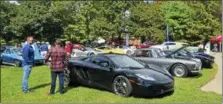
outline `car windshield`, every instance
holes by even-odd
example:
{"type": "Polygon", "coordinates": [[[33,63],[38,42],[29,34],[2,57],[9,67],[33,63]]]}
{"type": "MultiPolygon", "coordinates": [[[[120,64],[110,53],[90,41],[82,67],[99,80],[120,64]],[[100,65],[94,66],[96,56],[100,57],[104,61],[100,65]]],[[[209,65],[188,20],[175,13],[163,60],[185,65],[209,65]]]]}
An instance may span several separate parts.
{"type": "Polygon", "coordinates": [[[14,48],[16,49],[12,49],[12,53],[18,54],[22,54],[22,49],[20,48],[14,48]]]}
{"type": "Polygon", "coordinates": [[[188,56],[193,56],[191,52],[186,49],[182,50],[179,52],[183,53],[188,56]]]}
{"type": "Polygon", "coordinates": [[[98,49],[111,49],[111,47],[109,46],[100,46],[102,47],[98,47],[98,49]]]}
{"type": "Polygon", "coordinates": [[[91,48],[85,48],[86,51],[91,51],[100,52],[102,51],[91,48]]]}
{"type": "Polygon", "coordinates": [[[118,56],[111,56],[110,58],[114,63],[115,64],[119,67],[124,68],[128,68],[132,69],[132,68],[136,69],[145,68],[145,66],[144,66],[140,63],[133,59],[127,56],[123,55],[124,56],[120,55],[116,55],[118,56]],[[123,61],[124,60],[126,61],[123,61]]]}
{"type": "Polygon", "coordinates": [[[156,49],[155,51],[157,55],[157,57],[161,57],[167,55],[164,53],[165,52],[159,49],[156,49]]]}

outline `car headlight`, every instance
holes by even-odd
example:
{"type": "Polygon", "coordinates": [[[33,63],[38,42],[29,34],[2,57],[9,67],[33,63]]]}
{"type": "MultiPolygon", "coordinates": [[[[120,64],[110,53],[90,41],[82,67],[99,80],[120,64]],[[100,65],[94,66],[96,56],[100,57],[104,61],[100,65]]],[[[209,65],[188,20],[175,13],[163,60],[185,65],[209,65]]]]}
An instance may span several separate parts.
{"type": "Polygon", "coordinates": [[[139,74],[137,74],[135,75],[145,80],[155,81],[155,79],[151,77],[139,74]]]}

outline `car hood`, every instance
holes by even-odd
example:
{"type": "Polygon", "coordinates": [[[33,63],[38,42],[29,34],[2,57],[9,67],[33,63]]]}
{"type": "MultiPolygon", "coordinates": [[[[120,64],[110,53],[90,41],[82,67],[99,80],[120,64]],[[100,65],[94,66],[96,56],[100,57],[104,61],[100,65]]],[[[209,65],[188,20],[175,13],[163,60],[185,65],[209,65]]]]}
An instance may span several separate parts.
{"type": "Polygon", "coordinates": [[[142,69],[134,69],[128,70],[128,72],[133,73],[136,75],[137,74],[139,74],[143,76],[148,76],[153,78],[157,81],[168,81],[172,80],[170,81],[174,80],[169,76],[161,72],[160,72],[153,69],[146,68],[142,69]]]}
{"type": "Polygon", "coordinates": [[[178,52],[187,47],[188,47],[188,45],[184,45],[186,46],[183,46],[173,51],[168,54],[164,55],[167,57],[172,55],[178,52]]]}
{"type": "Polygon", "coordinates": [[[214,59],[214,56],[210,55],[211,54],[207,54],[203,52],[194,52],[194,54],[206,57],[213,59],[214,59]]]}

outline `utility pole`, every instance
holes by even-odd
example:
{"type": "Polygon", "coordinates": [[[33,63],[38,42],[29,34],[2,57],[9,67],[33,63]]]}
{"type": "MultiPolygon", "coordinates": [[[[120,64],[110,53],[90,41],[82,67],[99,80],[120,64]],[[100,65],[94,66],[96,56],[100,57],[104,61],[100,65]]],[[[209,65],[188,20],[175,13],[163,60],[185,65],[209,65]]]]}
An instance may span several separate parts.
{"type": "Polygon", "coordinates": [[[168,42],[169,40],[169,29],[167,24],[166,31],[166,38],[168,42]]]}

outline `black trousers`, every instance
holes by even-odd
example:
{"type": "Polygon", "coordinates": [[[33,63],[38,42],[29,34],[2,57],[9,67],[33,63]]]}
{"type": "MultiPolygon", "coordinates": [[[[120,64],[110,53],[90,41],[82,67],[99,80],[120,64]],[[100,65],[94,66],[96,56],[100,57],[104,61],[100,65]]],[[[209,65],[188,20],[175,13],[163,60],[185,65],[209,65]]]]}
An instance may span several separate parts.
{"type": "Polygon", "coordinates": [[[51,81],[52,79],[51,86],[50,93],[54,93],[55,92],[56,82],[57,74],[59,77],[59,87],[60,93],[63,93],[64,91],[64,72],[55,72],[51,71],[51,81]]]}

